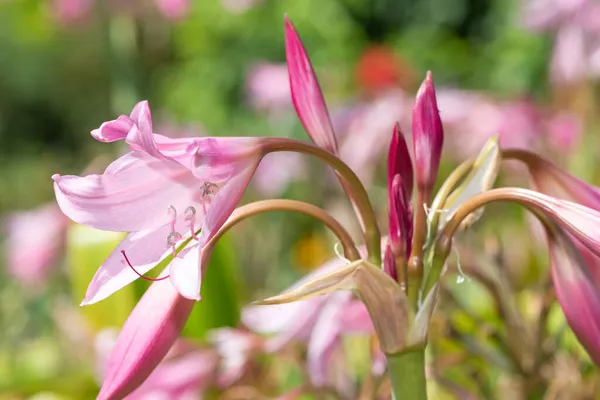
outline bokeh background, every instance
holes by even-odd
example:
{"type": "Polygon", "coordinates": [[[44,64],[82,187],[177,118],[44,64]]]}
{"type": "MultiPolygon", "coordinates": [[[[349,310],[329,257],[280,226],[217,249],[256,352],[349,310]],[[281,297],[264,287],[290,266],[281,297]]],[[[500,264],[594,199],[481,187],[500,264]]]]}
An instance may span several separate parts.
{"type": "MultiPolygon", "coordinates": [[[[297,27],[316,70],[335,125],[343,159],[355,169],[367,187],[383,222],[386,218],[385,157],[394,122],[398,120],[409,138],[412,99],[427,70],[433,71],[446,137],[440,181],[461,161],[476,154],[488,137],[499,135],[503,146],[534,149],[585,179],[598,183],[598,78],[600,74],[600,3],[592,0],[102,0],[4,0],[0,2],[0,210],[3,245],[0,260],[0,399],[87,399],[96,396],[99,379],[97,334],[106,328],[119,327],[148,285],[141,281],[99,304],[82,309],[77,306],[94,271],[122,236],[73,225],[55,207],[51,175],[100,173],[110,161],[127,150],[123,143],[97,143],[88,133],[105,121],[130,112],[137,101],[149,99],[156,132],[169,136],[279,136],[307,139],[291,105],[285,62],[283,19],[286,12],[297,27]]],[[[496,331],[503,332],[503,320],[484,284],[451,274],[433,334],[433,376],[451,399],[465,387],[477,398],[515,398],[524,381],[539,379],[524,398],[592,398],[600,381],[591,363],[576,343],[556,306],[548,305],[549,358],[537,377],[523,376],[506,366],[502,348],[488,341],[496,331]]],[[[240,307],[254,299],[277,292],[334,255],[334,240],[319,225],[301,216],[275,214],[256,217],[234,229],[217,249],[203,289],[204,302],[197,306],[184,334],[200,342],[211,328],[237,325],[240,307]]],[[[480,225],[462,236],[460,255],[475,268],[483,257],[497,256],[524,320],[534,324],[548,293],[546,261],[540,237],[529,233],[530,221],[521,211],[508,207],[491,207],[480,225]]],[[[333,177],[320,163],[302,156],[277,154],[267,156],[243,201],[272,197],[298,198],[326,208],[356,233],[349,206],[333,177]]],[[[508,164],[499,180],[506,184],[527,184],[526,170],[508,164]]]]}

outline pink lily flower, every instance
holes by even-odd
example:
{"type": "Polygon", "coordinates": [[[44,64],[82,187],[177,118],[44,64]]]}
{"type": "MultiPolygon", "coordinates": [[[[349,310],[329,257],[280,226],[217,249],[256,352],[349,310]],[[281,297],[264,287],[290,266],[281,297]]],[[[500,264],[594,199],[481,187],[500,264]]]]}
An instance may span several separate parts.
{"type": "Polygon", "coordinates": [[[82,305],[92,304],[105,298],[144,274],[170,255],[175,256],[170,264],[170,279],[182,296],[199,301],[202,270],[199,260],[205,245],[214,235],[233,211],[255,171],[260,155],[258,138],[213,138],[209,137],[173,139],[152,133],[152,122],[148,102],[139,102],[129,117],[121,116],[116,120],[107,122],[91,133],[96,139],[106,142],[125,139],[132,151],[113,162],[102,175],[74,176],[53,175],[57,201],[63,213],[76,222],[104,230],[131,232],[101,266],[91,282],[82,305]],[[194,239],[177,253],[177,246],[190,238],[194,239]],[[195,234],[201,227],[201,234],[195,234]]]}
{"type": "Polygon", "coordinates": [[[8,216],[7,221],[7,236],[6,245],[7,265],[9,273],[23,285],[29,287],[39,286],[44,282],[64,244],[68,221],[55,204],[50,204],[31,211],[18,212],[8,216]]]}

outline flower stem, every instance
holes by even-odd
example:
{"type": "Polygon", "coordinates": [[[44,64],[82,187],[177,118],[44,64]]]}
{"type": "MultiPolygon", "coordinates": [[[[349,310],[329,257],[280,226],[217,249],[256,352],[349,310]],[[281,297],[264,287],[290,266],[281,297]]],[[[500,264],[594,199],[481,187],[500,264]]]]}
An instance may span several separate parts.
{"type": "Polygon", "coordinates": [[[381,266],[381,238],[373,207],[370,201],[366,190],[357,176],[352,169],[339,158],[333,154],[319,147],[309,143],[292,139],[278,138],[265,138],[263,150],[265,154],[272,152],[283,151],[290,151],[312,155],[320,159],[336,170],[343,179],[342,182],[343,187],[356,209],[359,221],[363,229],[364,238],[369,257],[369,261],[377,266],[381,266]]]}
{"type": "Polygon", "coordinates": [[[266,212],[277,211],[288,211],[297,212],[314,218],[325,224],[337,237],[341,242],[344,252],[345,257],[352,261],[360,259],[360,255],[350,235],[341,225],[338,221],[322,209],[311,204],[299,201],[286,199],[270,199],[247,204],[236,209],[232,215],[207,244],[203,257],[207,256],[210,257],[211,250],[221,237],[232,227],[243,220],[249,217],[266,212]]]}
{"type": "Polygon", "coordinates": [[[415,349],[400,353],[386,355],[388,368],[388,374],[391,382],[393,398],[395,400],[427,400],[427,391],[425,373],[425,348],[415,349]]]}

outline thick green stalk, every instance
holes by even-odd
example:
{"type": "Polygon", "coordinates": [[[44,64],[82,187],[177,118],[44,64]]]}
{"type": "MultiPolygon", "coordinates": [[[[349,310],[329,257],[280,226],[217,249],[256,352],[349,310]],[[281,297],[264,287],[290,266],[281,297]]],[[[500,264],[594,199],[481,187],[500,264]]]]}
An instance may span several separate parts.
{"type": "Polygon", "coordinates": [[[393,400],[427,400],[427,390],[425,372],[425,348],[394,354],[386,354],[388,368],[388,372],[392,388],[393,400]]]}

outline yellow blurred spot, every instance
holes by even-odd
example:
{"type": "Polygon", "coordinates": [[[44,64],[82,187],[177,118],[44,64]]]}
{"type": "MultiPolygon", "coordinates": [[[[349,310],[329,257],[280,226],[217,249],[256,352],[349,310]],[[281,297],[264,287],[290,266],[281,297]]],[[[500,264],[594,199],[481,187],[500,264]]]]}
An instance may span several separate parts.
{"type": "Polygon", "coordinates": [[[301,271],[309,271],[319,266],[324,263],[331,252],[325,238],[321,234],[311,233],[302,238],[294,245],[293,252],[294,261],[298,266],[301,271]]]}

